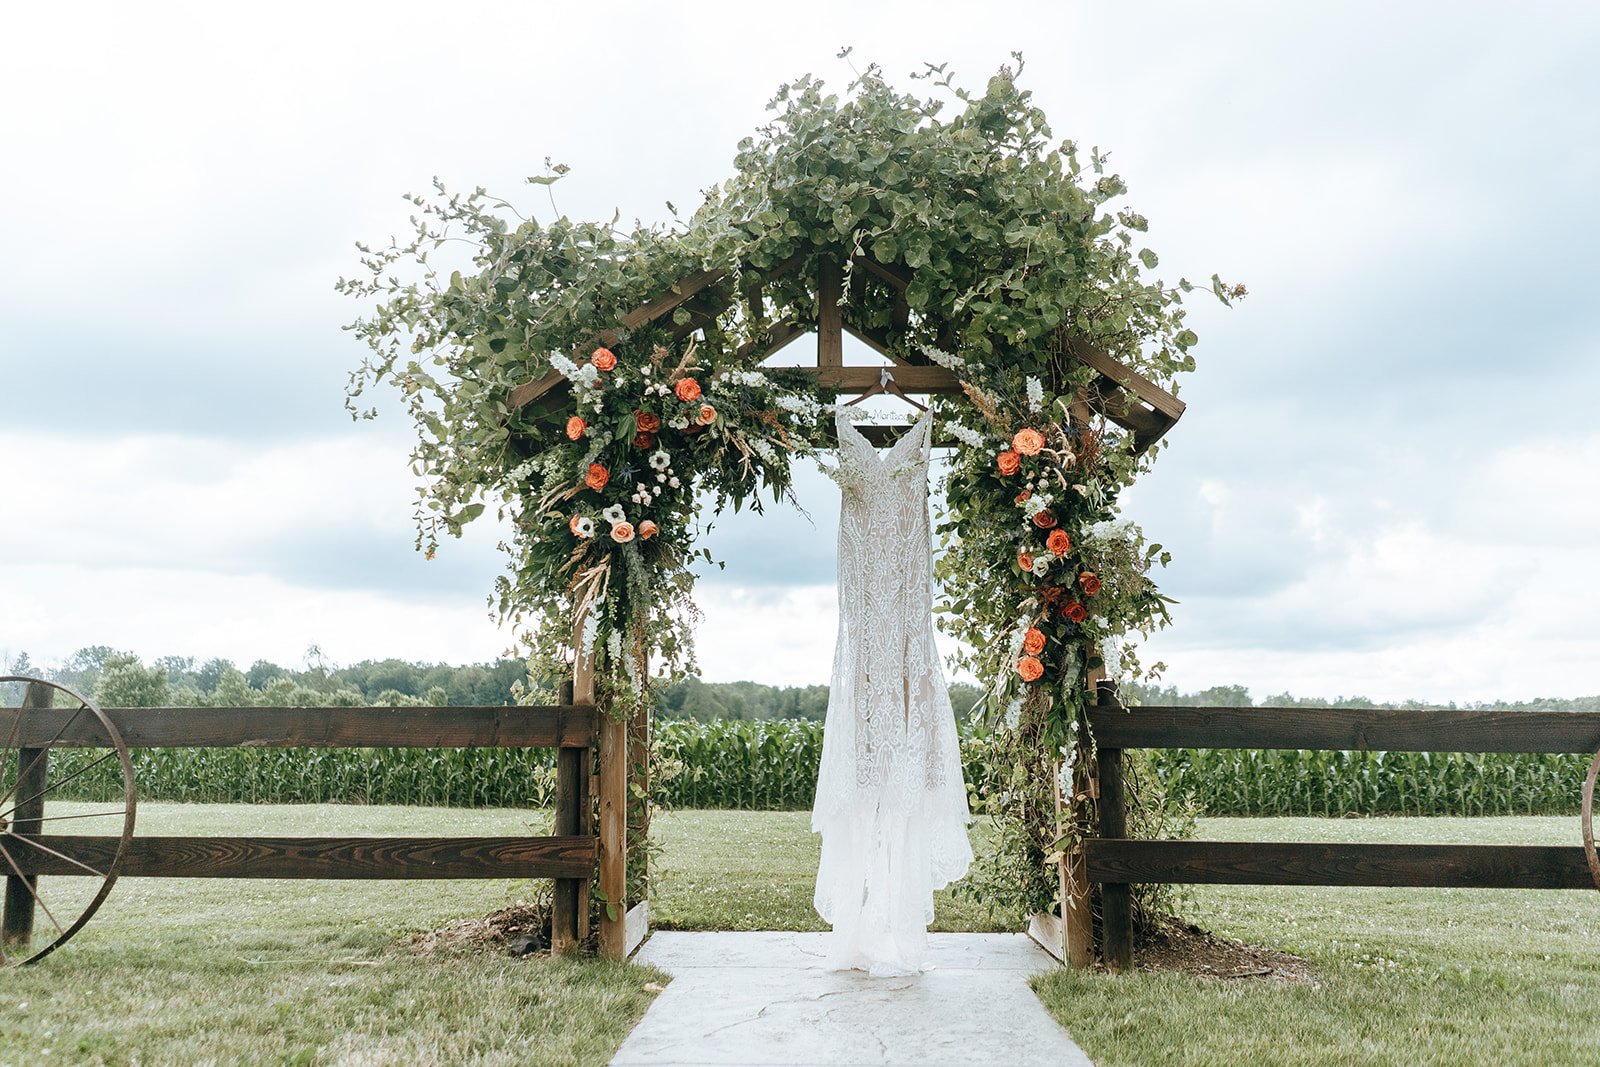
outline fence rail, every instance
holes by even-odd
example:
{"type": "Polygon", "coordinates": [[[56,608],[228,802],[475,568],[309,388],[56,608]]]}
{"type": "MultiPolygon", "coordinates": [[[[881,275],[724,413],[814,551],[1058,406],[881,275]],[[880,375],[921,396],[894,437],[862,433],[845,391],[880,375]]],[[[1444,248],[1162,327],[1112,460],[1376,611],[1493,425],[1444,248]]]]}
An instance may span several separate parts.
{"type": "MultiPolygon", "coordinates": [[[[521,707],[493,706],[429,707],[251,707],[103,708],[128,748],[285,747],[434,747],[587,748],[595,744],[596,712],[592,706],[566,705],[521,707]]],[[[0,736],[14,737],[19,746],[54,744],[72,747],[104,746],[93,719],[68,709],[31,709],[14,735],[19,709],[0,707],[0,736]]]]}
{"type": "MultiPolygon", "coordinates": [[[[0,938],[26,944],[33,928],[32,881],[41,875],[104,875],[116,865],[120,877],[343,879],[547,878],[555,880],[552,947],[567,950],[587,935],[587,883],[593,878],[601,849],[590,810],[590,755],[598,743],[601,715],[593,705],[574,703],[569,690],[560,705],[531,707],[103,708],[127,748],[557,748],[555,835],[503,837],[369,837],[133,836],[117,861],[123,837],[45,834],[19,817],[6,835],[5,912],[0,938]]],[[[52,748],[106,748],[109,742],[98,719],[78,709],[30,705],[0,708],[0,736],[19,753],[18,765],[43,784],[52,748]]]]}
{"type": "Polygon", "coordinates": [[[1084,841],[1083,858],[1087,879],[1102,886],[1102,952],[1108,966],[1121,971],[1132,964],[1131,883],[1159,883],[1549,889],[1595,888],[1585,848],[1554,846],[1191,841],[1147,841],[1127,838],[1122,753],[1128,748],[1199,748],[1558,753],[1592,752],[1600,748],[1600,712],[1569,713],[1396,709],[1121,707],[1111,686],[1102,684],[1096,704],[1085,714],[1097,746],[1100,836],[1084,841]]]}
{"type": "Polygon", "coordinates": [[[1119,707],[1095,707],[1087,715],[1097,744],[1104,748],[1211,748],[1536,753],[1591,753],[1600,748],[1600,712],[1548,712],[1319,708],[1225,708],[1140,706],[1127,711],[1119,707]]]}

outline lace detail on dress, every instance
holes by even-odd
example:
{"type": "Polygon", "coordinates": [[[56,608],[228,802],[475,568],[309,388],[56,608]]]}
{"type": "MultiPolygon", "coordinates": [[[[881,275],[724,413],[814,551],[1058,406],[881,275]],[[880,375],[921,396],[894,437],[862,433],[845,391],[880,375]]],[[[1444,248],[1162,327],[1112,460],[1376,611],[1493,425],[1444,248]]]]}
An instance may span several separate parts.
{"type": "Polygon", "coordinates": [[[834,926],[829,953],[831,967],[861,967],[877,973],[911,973],[921,968],[935,891],[965,874],[973,858],[966,829],[970,819],[954,719],[932,629],[932,557],[927,502],[927,474],[931,445],[931,411],[881,456],[841,412],[834,417],[839,436],[838,465],[830,473],[843,492],[838,551],[839,626],[812,827],[824,836],[814,901],[818,913],[834,926]]]}

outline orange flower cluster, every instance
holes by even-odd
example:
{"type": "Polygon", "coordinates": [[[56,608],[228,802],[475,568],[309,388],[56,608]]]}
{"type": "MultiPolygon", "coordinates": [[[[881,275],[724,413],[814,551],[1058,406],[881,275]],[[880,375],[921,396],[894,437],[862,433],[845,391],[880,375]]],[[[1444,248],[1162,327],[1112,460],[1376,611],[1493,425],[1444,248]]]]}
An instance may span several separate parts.
{"type": "Polygon", "coordinates": [[[695,379],[686,377],[679,380],[674,387],[675,393],[679,400],[688,403],[699,399],[702,394],[701,387],[695,379]]]}
{"type": "Polygon", "coordinates": [[[1017,660],[1016,671],[1025,682],[1033,682],[1039,680],[1044,674],[1043,665],[1039,659],[1031,655],[1026,655],[1017,660]]]}
{"type": "Polygon", "coordinates": [[[1014,435],[1012,444],[1015,450],[1022,455],[1031,456],[1037,455],[1042,449],[1044,444],[1044,438],[1039,432],[1030,428],[1020,430],[1014,435]]]}
{"type": "Polygon", "coordinates": [[[654,433],[658,432],[662,425],[660,417],[652,412],[638,411],[635,416],[636,429],[641,432],[654,433]]]}
{"type": "Polygon", "coordinates": [[[634,527],[629,523],[625,521],[613,525],[611,531],[612,540],[618,543],[626,543],[632,541],[635,535],[634,527]]]}
{"type": "Polygon", "coordinates": [[[603,489],[609,483],[610,473],[606,467],[598,463],[593,463],[588,467],[585,479],[585,484],[588,488],[598,491],[603,489]]]}
{"type": "Polygon", "coordinates": [[[1021,460],[1017,452],[1008,450],[998,453],[997,458],[998,469],[1003,476],[1010,476],[1016,474],[1020,468],[1021,460]]]}
{"type": "Polygon", "coordinates": [[[1046,546],[1050,552],[1059,557],[1064,557],[1071,551],[1072,545],[1069,535],[1062,529],[1053,529],[1046,540],[1046,546]]]}
{"type": "Polygon", "coordinates": [[[1046,643],[1046,638],[1042,631],[1031,626],[1025,633],[1023,647],[1024,652],[1031,656],[1036,656],[1044,650],[1046,643]]]}
{"type": "Polygon", "coordinates": [[[1043,509],[1034,515],[1032,521],[1036,527],[1047,530],[1056,527],[1058,521],[1051,510],[1047,509],[1043,509]]]}
{"type": "Polygon", "coordinates": [[[567,437],[571,440],[575,441],[582,437],[586,430],[586,422],[580,416],[572,416],[567,422],[565,430],[567,437]]]}
{"type": "Polygon", "coordinates": [[[696,416],[696,423],[701,426],[706,426],[714,422],[717,416],[717,412],[713,406],[707,404],[701,406],[696,416]]]}
{"type": "Polygon", "coordinates": [[[599,371],[608,372],[614,370],[617,364],[617,358],[609,349],[602,347],[596,349],[591,356],[591,362],[599,371]]]}

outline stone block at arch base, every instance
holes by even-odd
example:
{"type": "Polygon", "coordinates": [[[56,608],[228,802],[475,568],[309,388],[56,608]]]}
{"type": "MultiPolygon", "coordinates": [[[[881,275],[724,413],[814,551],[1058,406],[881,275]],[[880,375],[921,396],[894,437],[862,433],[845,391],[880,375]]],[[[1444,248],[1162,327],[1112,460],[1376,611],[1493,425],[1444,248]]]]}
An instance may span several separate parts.
{"type": "Polygon", "coordinates": [[[824,933],[656,931],[645,944],[635,958],[674,976],[612,1060],[612,1067],[680,1067],[684,1065],[769,1065],[773,1067],[882,1065],[1049,1064],[1053,1067],[1092,1067],[1091,1061],[1041,1005],[1027,983],[1034,974],[1058,969],[1060,964],[1023,934],[930,933],[928,957],[935,969],[909,978],[872,978],[860,972],[833,972],[821,969],[824,933]]]}

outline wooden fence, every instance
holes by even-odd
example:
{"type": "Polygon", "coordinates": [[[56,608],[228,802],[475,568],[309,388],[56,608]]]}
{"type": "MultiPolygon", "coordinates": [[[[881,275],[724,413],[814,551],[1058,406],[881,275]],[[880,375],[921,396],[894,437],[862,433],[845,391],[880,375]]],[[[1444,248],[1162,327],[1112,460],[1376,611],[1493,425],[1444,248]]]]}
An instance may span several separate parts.
{"type": "MultiPolygon", "coordinates": [[[[568,692],[562,705],[529,707],[104,708],[129,749],[167,747],[513,747],[558,749],[555,825],[550,836],[458,837],[322,837],[134,836],[120,868],[120,877],[169,877],[351,879],[554,878],[553,949],[562,952],[587,936],[588,892],[599,852],[590,800],[590,769],[603,717],[592,705],[573,704],[568,692]]],[[[82,717],[69,724],[73,709],[0,709],[0,737],[11,735],[22,750],[33,746],[104,747],[97,723],[82,717]]],[[[78,874],[72,860],[102,869],[115,853],[120,837],[30,834],[58,856],[36,851],[17,860],[21,869],[8,880],[7,897],[27,892],[19,876],[78,874]]],[[[25,940],[31,935],[32,910],[7,907],[5,938],[25,940]]]]}
{"type": "Polygon", "coordinates": [[[1103,686],[1087,717],[1097,745],[1099,777],[1099,837],[1084,842],[1087,881],[1101,885],[1102,953],[1109,968],[1129,968],[1132,959],[1131,884],[1156,883],[1553,889],[1595,888],[1582,846],[1234,842],[1133,840],[1128,838],[1122,751],[1143,748],[1245,748],[1402,751],[1584,753],[1600,750],[1600,713],[1565,713],[1391,709],[1120,707],[1111,688],[1103,686]]]}

